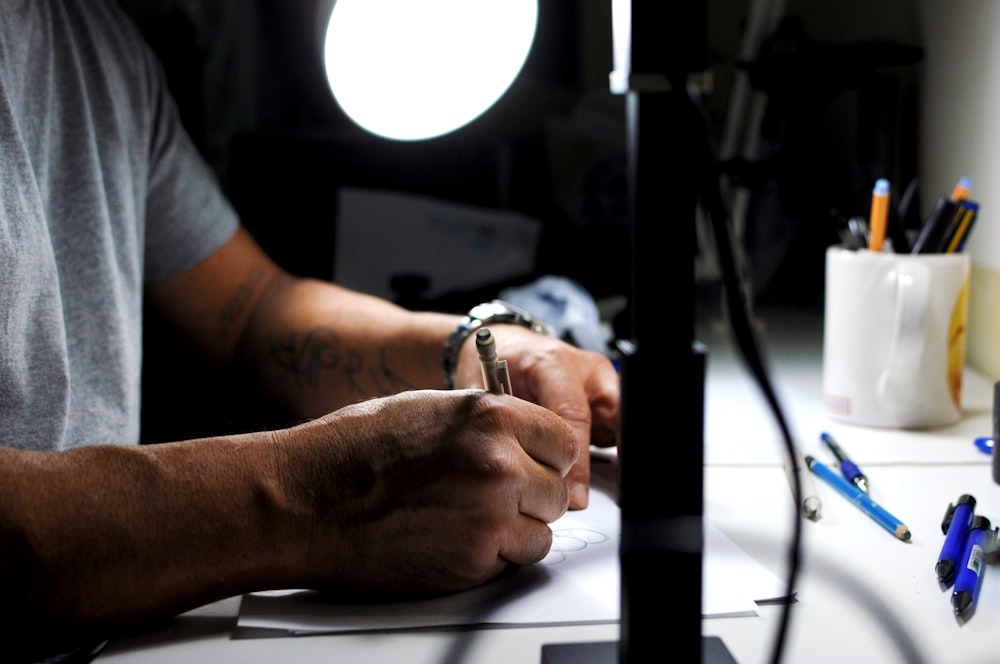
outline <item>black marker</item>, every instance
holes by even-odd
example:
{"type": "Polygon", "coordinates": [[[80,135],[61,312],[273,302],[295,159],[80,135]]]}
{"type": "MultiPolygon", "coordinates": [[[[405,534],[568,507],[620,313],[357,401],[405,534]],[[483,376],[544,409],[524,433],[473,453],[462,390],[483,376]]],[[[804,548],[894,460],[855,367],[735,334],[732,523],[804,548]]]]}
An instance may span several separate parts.
{"type": "Polygon", "coordinates": [[[927,221],[922,227],[918,236],[911,249],[911,254],[937,253],[940,249],[940,245],[944,236],[952,221],[961,210],[960,203],[944,197],[938,199],[927,221]]]}

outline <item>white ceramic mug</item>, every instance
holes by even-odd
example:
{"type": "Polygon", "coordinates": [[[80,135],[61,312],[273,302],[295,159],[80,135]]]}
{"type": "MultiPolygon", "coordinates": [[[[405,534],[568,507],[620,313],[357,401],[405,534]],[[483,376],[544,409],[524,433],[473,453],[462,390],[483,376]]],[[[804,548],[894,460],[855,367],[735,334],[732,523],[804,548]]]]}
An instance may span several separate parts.
{"type": "Polygon", "coordinates": [[[928,428],[953,423],[961,417],[961,382],[965,364],[970,258],[967,253],[910,255],[832,247],[827,250],[823,350],[823,393],[825,412],[832,418],[860,425],[895,428],[928,428]]]}

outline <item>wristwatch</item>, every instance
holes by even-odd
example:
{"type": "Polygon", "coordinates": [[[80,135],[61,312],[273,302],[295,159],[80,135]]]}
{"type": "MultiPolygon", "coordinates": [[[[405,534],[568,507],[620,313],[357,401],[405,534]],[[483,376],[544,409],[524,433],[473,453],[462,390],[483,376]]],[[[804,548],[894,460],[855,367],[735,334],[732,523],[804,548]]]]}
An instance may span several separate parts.
{"type": "Polygon", "coordinates": [[[547,324],[536,319],[525,310],[510,303],[499,299],[477,305],[470,310],[447,339],[443,349],[441,361],[446,389],[453,389],[455,385],[456,372],[459,354],[464,341],[480,327],[495,324],[516,324],[547,336],[554,336],[554,330],[547,324]]]}

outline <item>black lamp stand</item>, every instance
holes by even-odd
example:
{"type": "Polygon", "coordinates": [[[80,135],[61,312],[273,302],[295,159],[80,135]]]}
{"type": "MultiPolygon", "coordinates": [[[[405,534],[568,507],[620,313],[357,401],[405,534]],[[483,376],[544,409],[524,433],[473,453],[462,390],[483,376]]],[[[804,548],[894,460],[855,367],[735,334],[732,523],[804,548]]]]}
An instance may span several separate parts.
{"type": "Polygon", "coordinates": [[[621,633],[617,659],[624,664],[665,661],[683,653],[690,662],[702,649],[701,624],[704,404],[705,355],[695,338],[695,272],[697,203],[703,169],[703,124],[688,96],[688,74],[700,68],[706,20],[702,3],[663,3],[637,0],[631,3],[630,48],[631,61],[626,96],[626,133],[630,207],[630,246],[629,345],[622,364],[622,440],[620,452],[621,563],[621,633]],[[661,609],[665,597],[682,610],[668,617],[661,609]]]}
{"type": "MultiPolygon", "coordinates": [[[[657,0],[632,0],[626,24],[614,24],[615,50],[626,47],[630,58],[623,71],[618,61],[612,77],[612,91],[625,95],[630,214],[629,229],[630,275],[627,330],[618,348],[623,354],[620,471],[621,543],[621,632],[620,641],[544,646],[542,664],[660,663],[666,661],[735,662],[720,639],[701,636],[703,523],[704,396],[706,353],[695,337],[697,214],[699,194],[706,168],[705,125],[688,90],[689,75],[707,67],[707,13],[705,1],[664,3],[657,0]],[[681,607],[679,613],[662,608],[666,603],[681,607]]],[[[620,21],[619,0],[612,0],[614,21],[620,21]]]]}

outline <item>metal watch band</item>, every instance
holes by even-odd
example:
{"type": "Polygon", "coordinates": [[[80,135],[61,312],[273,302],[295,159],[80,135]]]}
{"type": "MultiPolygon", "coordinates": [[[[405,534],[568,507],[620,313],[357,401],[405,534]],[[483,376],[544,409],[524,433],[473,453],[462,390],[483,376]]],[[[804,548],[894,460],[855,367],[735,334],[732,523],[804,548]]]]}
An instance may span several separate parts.
{"type": "Polygon", "coordinates": [[[548,336],[553,336],[553,331],[550,326],[533,318],[528,312],[517,306],[499,299],[474,306],[449,336],[444,345],[441,361],[446,389],[454,389],[458,359],[463,342],[481,326],[493,324],[516,324],[548,336]]]}

